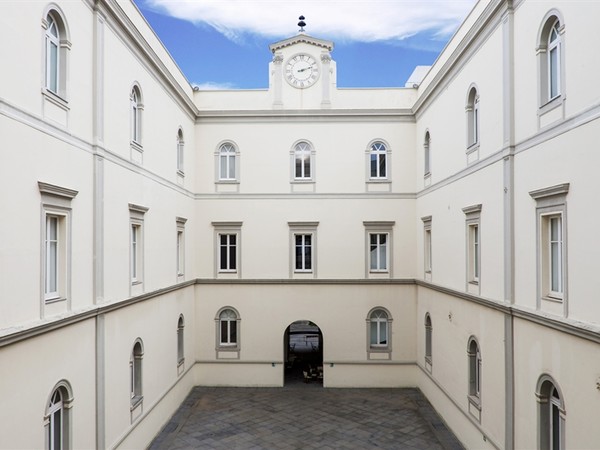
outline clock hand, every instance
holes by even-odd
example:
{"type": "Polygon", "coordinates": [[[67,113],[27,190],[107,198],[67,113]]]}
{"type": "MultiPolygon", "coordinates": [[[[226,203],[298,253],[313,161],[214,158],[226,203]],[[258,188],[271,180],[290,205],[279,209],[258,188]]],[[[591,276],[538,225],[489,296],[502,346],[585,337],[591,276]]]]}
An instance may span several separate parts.
{"type": "Polygon", "coordinates": [[[303,72],[309,69],[307,66],[306,68],[300,69],[298,69],[298,72],[303,72]]]}

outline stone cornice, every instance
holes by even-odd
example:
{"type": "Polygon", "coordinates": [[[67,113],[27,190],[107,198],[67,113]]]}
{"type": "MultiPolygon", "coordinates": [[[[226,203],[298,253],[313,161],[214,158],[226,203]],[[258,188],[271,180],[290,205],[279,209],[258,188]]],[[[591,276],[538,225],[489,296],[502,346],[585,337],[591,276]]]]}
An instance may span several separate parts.
{"type": "Polygon", "coordinates": [[[269,45],[269,50],[273,53],[286,47],[299,43],[306,43],[312,45],[331,51],[333,50],[334,46],[333,42],[319,39],[310,36],[305,34],[301,34],[269,45]]]}
{"type": "Polygon", "coordinates": [[[38,181],[38,185],[40,193],[44,194],[53,195],[58,197],[62,197],[70,200],[74,198],[78,193],[78,191],[58,186],[43,182],[38,181]]]}

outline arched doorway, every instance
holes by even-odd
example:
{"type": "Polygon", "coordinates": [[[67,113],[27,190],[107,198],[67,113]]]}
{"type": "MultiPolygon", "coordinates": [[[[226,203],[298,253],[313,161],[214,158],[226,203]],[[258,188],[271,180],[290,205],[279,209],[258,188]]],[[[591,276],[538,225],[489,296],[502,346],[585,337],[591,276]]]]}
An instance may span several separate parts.
{"type": "Polygon", "coordinates": [[[323,386],[323,336],[319,326],[308,320],[300,320],[294,322],[287,327],[284,334],[284,385],[300,385],[304,384],[308,385],[319,386],[323,386]]]}

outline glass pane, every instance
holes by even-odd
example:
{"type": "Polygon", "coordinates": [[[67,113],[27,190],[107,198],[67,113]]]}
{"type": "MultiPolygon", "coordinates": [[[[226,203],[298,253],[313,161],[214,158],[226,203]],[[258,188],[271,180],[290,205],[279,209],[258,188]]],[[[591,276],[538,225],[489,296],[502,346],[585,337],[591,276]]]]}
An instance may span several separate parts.
{"type": "Polygon", "coordinates": [[[372,321],[370,324],[370,343],[371,345],[375,345],[378,343],[377,334],[377,322],[372,321]]]}
{"type": "Polygon", "coordinates": [[[236,252],[235,235],[231,235],[230,237],[229,256],[229,269],[234,270],[236,269],[236,252]]]}
{"type": "Polygon", "coordinates": [[[230,326],[230,343],[234,344],[237,343],[237,321],[233,320],[229,322],[230,326]]]}
{"type": "Polygon", "coordinates": [[[379,177],[386,177],[386,155],[384,154],[380,155],[379,156],[379,177]]]}
{"type": "Polygon", "coordinates": [[[301,245],[297,245],[295,249],[295,267],[298,271],[299,270],[303,269],[302,264],[302,247],[301,245]]]}
{"type": "Polygon", "coordinates": [[[552,243],[551,246],[551,290],[555,292],[560,292],[560,266],[559,243],[552,243]]]}
{"type": "Polygon", "coordinates": [[[552,437],[551,435],[552,440],[552,444],[551,446],[552,450],[560,450],[560,423],[559,410],[557,405],[552,404],[552,437]]]}
{"type": "Polygon", "coordinates": [[[55,43],[51,42],[49,46],[50,55],[49,56],[49,73],[48,88],[54,92],[57,92],[57,87],[58,65],[58,48],[55,43]]]}
{"type": "Polygon", "coordinates": [[[387,252],[386,235],[381,235],[381,242],[379,254],[379,269],[383,270],[387,269],[387,252]]]}
{"type": "Polygon", "coordinates": [[[377,155],[372,153],[370,156],[370,176],[371,178],[375,178],[378,176],[377,171],[377,155]]]}
{"type": "Polygon", "coordinates": [[[370,256],[370,268],[371,270],[375,270],[378,268],[377,265],[377,248],[378,247],[371,245],[370,256]]]}
{"type": "Polygon", "coordinates": [[[378,324],[380,324],[380,342],[378,343],[385,345],[387,344],[387,323],[386,321],[382,321],[378,324]]]}
{"type": "Polygon", "coordinates": [[[558,54],[559,50],[557,46],[550,51],[549,72],[550,94],[550,98],[553,98],[559,94],[558,85],[558,54]]]}
{"type": "Polygon", "coordinates": [[[227,177],[227,156],[223,155],[221,155],[220,158],[220,175],[219,175],[221,179],[226,179],[227,177]]]}
{"type": "Polygon", "coordinates": [[[221,326],[221,343],[228,343],[228,334],[227,330],[228,326],[228,321],[224,320],[223,320],[220,322],[221,326]]]}
{"type": "Polygon", "coordinates": [[[220,270],[224,270],[228,269],[227,260],[227,250],[228,248],[226,242],[226,235],[221,235],[220,256],[220,270]]]}
{"type": "Polygon", "coordinates": [[[236,160],[234,155],[230,155],[228,158],[229,164],[228,178],[231,179],[235,179],[236,168],[235,163],[236,165],[236,160]]]}
{"type": "Polygon", "coordinates": [[[305,157],[304,164],[304,177],[306,178],[310,178],[311,174],[310,167],[310,158],[307,154],[305,157]]]}
{"type": "Polygon", "coordinates": [[[47,281],[47,293],[57,292],[57,257],[58,259],[57,250],[57,243],[52,241],[49,245],[48,253],[49,252],[48,258],[47,281]]]}
{"type": "Polygon", "coordinates": [[[52,420],[53,436],[52,443],[53,449],[62,449],[62,440],[61,431],[62,423],[61,425],[62,418],[61,416],[62,408],[52,414],[53,422],[52,420]]]}

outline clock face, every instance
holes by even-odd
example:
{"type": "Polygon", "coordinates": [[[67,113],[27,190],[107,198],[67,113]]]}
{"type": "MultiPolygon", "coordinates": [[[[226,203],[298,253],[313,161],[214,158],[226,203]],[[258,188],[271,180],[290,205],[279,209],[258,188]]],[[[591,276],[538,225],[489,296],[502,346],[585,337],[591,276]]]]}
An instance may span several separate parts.
{"type": "Polygon", "coordinates": [[[311,56],[304,54],[297,54],[288,60],[285,67],[285,77],[289,84],[297,88],[305,88],[310,86],[315,83],[319,76],[319,67],[316,60],[311,56]]]}

